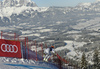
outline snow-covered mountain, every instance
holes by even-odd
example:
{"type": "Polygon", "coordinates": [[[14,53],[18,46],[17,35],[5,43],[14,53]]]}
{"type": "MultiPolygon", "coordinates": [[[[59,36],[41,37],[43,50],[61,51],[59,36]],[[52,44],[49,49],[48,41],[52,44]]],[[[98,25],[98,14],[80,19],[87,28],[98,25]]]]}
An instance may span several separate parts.
{"type": "Polygon", "coordinates": [[[100,0],[96,0],[96,2],[99,2],[100,0]]]}
{"type": "Polygon", "coordinates": [[[83,7],[81,6],[87,7],[91,6],[91,3],[81,3],[77,5],[81,7],[83,7]]]}
{"type": "Polygon", "coordinates": [[[0,2],[0,6],[1,8],[6,7],[15,7],[13,6],[17,7],[24,6],[36,7],[37,6],[33,1],[29,0],[4,0],[0,2]]]}
{"type": "Polygon", "coordinates": [[[23,13],[24,12],[30,13],[28,12],[32,11],[31,12],[38,10],[36,11],[44,11],[48,8],[40,8],[36,6],[38,5],[34,4],[36,3],[30,0],[2,0],[4,1],[0,1],[0,9],[1,7],[0,12],[0,16],[1,18],[6,17],[10,19],[8,20],[12,19],[8,17],[12,16],[10,15],[17,14],[18,15],[23,13]]]}

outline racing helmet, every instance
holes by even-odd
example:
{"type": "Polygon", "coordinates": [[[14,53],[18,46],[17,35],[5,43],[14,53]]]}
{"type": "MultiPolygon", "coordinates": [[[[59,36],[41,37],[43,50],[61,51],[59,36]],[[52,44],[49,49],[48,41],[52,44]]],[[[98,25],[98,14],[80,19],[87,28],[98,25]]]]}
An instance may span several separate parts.
{"type": "Polygon", "coordinates": [[[53,48],[54,48],[54,46],[50,46],[53,48]]]}

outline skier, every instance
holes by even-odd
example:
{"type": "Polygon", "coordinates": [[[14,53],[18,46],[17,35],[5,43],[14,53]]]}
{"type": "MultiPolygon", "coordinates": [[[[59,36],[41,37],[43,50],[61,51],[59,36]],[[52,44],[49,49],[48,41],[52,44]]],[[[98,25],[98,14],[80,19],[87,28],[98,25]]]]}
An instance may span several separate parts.
{"type": "Polygon", "coordinates": [[[48,59],[55,54],[54,47],[55,46],[51,46],[51,47],[44,50],[44,54],[46,55],[43,60],[47,62],[48,62],[48,59]]]}

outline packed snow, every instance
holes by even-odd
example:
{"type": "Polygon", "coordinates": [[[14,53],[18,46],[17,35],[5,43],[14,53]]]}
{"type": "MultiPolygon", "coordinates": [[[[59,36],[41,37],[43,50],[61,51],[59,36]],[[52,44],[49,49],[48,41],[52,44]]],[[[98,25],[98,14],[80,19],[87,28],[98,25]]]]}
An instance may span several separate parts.
{"type": "Polygon", "coordinates": [[[36,61],[24,59],[10,58],[4,57],[0,57],[0,69],[58,69],[55,65],[48,63],[40,61],[36,61]]]}

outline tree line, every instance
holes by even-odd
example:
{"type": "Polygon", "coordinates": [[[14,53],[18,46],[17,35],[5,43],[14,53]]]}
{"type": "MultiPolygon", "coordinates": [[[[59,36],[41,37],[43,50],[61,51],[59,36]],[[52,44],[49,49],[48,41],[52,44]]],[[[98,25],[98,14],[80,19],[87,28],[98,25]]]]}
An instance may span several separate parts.
{"type": "Polygon", "coordinates": [[[81,61],[81,66],[80,64],[81,68],[82,69],[100,69],[100,55],[99,50],[94,50],[93,59],[92,60],[93,64],[88,63],[88,59],[87,61],[85,53],[82,54],[81,61]]]}

